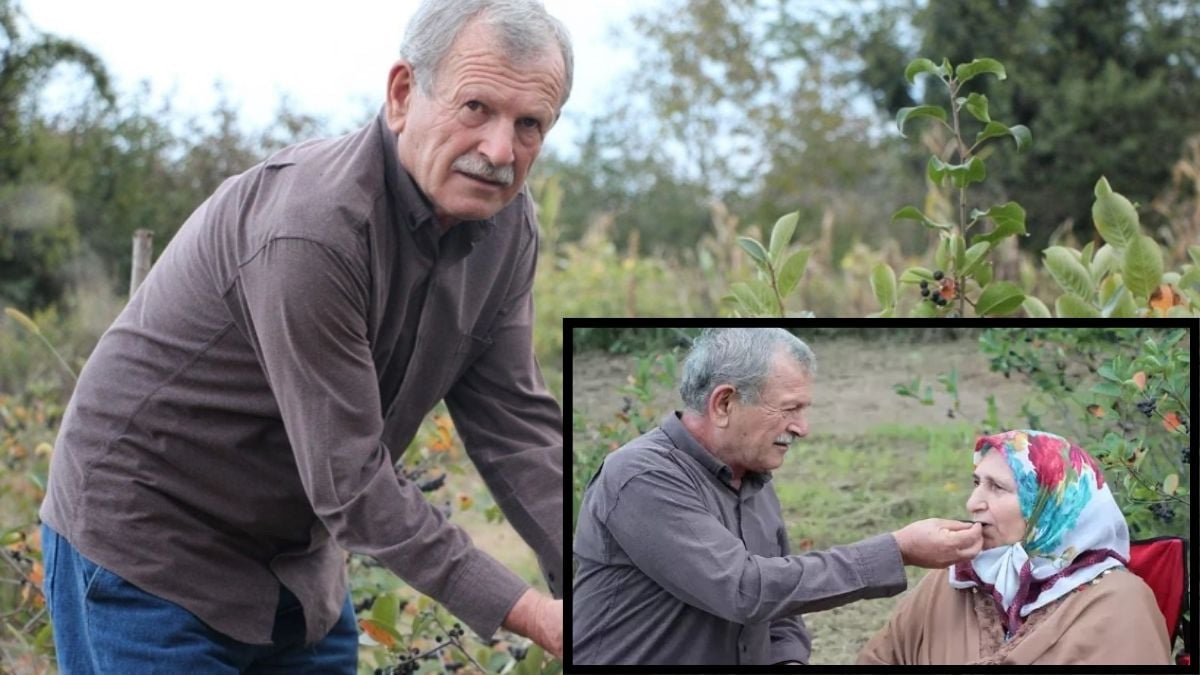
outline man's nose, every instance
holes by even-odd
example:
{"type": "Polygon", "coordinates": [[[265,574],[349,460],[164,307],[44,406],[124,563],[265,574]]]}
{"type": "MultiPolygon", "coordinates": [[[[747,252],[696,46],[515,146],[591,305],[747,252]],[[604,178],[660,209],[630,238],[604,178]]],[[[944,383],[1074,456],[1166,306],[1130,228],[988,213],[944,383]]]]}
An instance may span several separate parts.
{"type": "Polygon", "coordinates": [[[787,431],[799,437],[804,437],[808,435],[809,431],[809,426],[807,420],[801,417],[788,424],[787,431]]]}
{"type": "Polygon", "coordinates": [[[494,166],[499,167],[511,165],[515,161],[514,148],[514,129],[497,119],[487,126],[484,132],[484,136],[479,145],[479,150],[494,166]]]}

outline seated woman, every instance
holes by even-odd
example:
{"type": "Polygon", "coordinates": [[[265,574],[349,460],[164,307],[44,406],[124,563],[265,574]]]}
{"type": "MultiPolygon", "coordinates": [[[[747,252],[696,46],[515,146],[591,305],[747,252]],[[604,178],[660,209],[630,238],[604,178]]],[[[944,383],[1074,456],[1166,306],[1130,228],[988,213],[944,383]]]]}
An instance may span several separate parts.
{"type": "Polygon", "coordinates": [[[969,563],[931,572],[900,601],[887,624],[859,651],[858,664],[1171,664],[1164,620],[1148,585],[1124,567],[1130,550],[1127,525],[1094,457],[1057,435],[1035,431],[1012,431],[981,438],[975,447],[975,488],[965,504],[974,521],[981,523],[985,549],[969,563]]]}

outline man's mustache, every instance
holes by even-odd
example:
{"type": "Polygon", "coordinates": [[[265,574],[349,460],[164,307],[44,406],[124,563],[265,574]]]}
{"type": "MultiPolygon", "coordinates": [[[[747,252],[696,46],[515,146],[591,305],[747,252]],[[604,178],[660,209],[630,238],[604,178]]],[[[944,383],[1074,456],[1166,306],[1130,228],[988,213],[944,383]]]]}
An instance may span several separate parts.
{"type": "Polygon", "coordinates": [[[514,169],[512,165],[498,166],[494,165],[483,155],[475,153],[469,153],[461,156],[454,161],[452,165],[453,170],[487,181],[497,183],[507,187],[511,186],[514,180],[514,169]]]}

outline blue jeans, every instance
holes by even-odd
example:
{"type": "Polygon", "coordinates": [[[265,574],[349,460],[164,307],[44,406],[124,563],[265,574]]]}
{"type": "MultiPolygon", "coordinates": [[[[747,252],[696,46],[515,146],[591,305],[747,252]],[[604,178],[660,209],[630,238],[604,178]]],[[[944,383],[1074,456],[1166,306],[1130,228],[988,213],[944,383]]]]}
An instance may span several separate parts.
{"type": "Polygon", "coordinates": [[[356,673],[358,641],[356,619],[349,595],[340,618],[328,635],[314,645],[304,646],[305,623],[298,599],[282,585],[270,646],[243,644],[212,629],[183,607],[148,593],[81,555],[68,541],[46,525],[41,526],[45,575],[44,588],[53,625],[59,671],[64,675],[99,675],[137,673],[193,673],[218,674],[249,673],[352,674],[356,673]]]}

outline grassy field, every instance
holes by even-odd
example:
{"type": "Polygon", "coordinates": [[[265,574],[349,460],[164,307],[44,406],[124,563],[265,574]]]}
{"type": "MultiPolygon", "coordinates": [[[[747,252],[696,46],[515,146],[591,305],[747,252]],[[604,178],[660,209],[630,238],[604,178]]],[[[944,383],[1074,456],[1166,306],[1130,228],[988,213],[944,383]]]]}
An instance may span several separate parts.
{"type": "MultiPolygon", "coordinates": [[[[965,503],[971,484],[971,453],[975,433],[969,424],[938,427],[914,427],[884,424],[856,436],[814,435],[795,446],[796,455],[775,473],[774,481],[789,528],[789,536],[795,551],[822,550],[898,529],[913,521],[928,517],[966,517],[965,503]]],[[[853,664],[859,648],[885,623],[898,597],[861,601],[828,611],[804,615],[813,637],[812,664],[853,664]]],[[[911,588],[926,571],[911,567],[906,570],[911,588]]]]}

